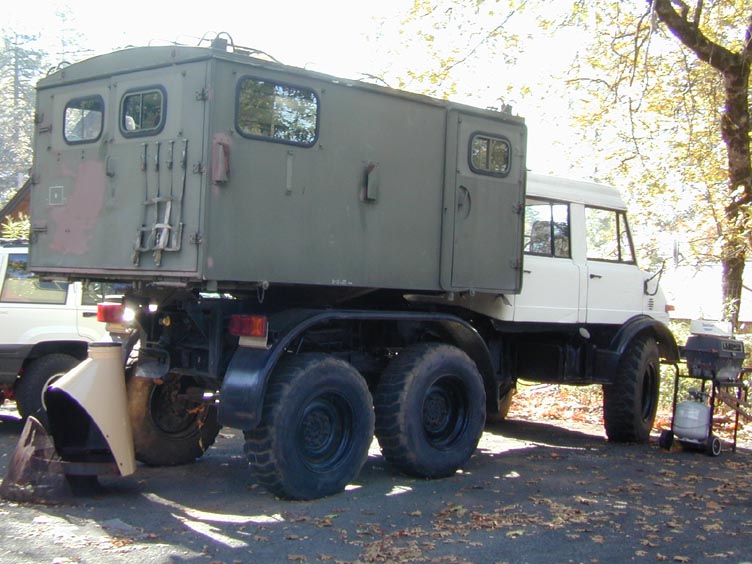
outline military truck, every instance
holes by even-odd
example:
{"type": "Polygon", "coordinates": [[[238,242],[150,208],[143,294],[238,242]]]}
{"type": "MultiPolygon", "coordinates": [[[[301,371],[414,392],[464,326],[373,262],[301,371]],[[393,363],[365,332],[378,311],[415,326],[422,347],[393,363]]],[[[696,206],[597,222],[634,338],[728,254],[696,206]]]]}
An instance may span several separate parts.
{"type": "Polygon", "coordinates": [[[137,460],[150,465],[183,464],[203,455],[223,425],[244,430],[246,452],[254,477],[273,493],[286,498],[310,499],[339,492],[359,474],[375,432],[384,457],[400,472],[426,478],[447,477],[463,466],[475,450],[486,419],[503,419],[518,378],[572,384],[603,384],[606,434],[613,441],[647,441],[657,407],[660,359],[678,360],[677,346],[667,326],[666,304],[656,280],[638,269],[624,204],[614,188],[532,175],[526,169],[526,129],[523,118],[282,65],[216,39],[210,47],[164,46],[132,48],[96,57],[57,70],[39,82],[34,145],[31,266],[49,278],[131,282],[122,305],[100,307],[100,315],[123,345],[129,411],[137,460]]]}

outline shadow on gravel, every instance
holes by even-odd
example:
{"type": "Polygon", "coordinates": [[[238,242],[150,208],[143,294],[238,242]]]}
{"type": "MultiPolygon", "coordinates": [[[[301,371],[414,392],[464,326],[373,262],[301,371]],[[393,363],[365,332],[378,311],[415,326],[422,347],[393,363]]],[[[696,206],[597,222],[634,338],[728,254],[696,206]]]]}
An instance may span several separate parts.
{"type": "Polygon", "coordinates": [[[516,420],[507,420],[501,423],[487,424],[485,431],[509,439],[531,442],[543,445],[562,447],[584,447],[596,444],[602,444],[606,442],[606,438],[602,435],[565,428],[559,425],[516,420]]]}

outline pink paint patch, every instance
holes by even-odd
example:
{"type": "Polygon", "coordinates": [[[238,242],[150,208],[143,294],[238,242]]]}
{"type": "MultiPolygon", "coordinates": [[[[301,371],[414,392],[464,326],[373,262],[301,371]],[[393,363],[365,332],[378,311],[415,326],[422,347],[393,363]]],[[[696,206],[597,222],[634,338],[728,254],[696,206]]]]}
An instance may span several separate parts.
{"type": "Polygon", "coordinates": [[[50,212],[52,241],[50,245],[50,250],[67,254],[82,255],[89,250],[92,237],[92,231],[99,221],[105,198],[106,182],[105,167],[103,162],[97,161],[83,161],[79,166],[74,175],[73,187],[71,193],[66,195],[66,200],[62,206],[52,208],[50,212]]]}

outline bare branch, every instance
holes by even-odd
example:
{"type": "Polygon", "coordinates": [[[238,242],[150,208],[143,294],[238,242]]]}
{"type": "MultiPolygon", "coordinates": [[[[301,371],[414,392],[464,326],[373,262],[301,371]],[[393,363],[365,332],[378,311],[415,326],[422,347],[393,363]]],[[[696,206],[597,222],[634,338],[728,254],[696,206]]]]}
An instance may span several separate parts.
{"type": "Polygon", "coordinates": [[[678,39],[687,47],[696,53],[699,59],[709,64],[720,71],[724,72],[740,64],[740,56],[710,40],[701,32],[697,21],[691,22],[687,19],[688,7],[682,2],[683,7],[680,15],[672,5],[677,0],[648,0],[659,18],[678,39]]]}

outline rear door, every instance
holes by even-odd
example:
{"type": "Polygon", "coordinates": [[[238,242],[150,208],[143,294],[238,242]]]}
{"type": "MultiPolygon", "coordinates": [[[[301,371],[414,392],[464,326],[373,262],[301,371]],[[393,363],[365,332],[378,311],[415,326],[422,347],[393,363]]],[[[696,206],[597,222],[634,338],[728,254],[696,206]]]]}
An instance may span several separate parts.
{"type": "Polygon", "coordinates": [[[582,267],[573,259],[570,204],[550,199],[529,197],[526,203],[524,241],[525,258],[523,276],[523,285],[521,293],[513,297],[515,321],[568,323],[585,321],[582,267]]]}
{"type": "Polygon", "coordinates": [[[61,266],[74,272],[120,271],[185,276],[197,273],[202,202],[203,142],[206,107],[207,60],[175,67],[146,70],[39,91],[39,106],[44,112],[44,122],[37,135],[35,170],[38,176],[32,199],[33,265],[49,271],[61,266]]]}
{"type": "Polygon", "coordinates": [[[448,161],[456,166],[447,170],[448,186],[445,196],[444,261],[442,268],[442,286],[455,290],[471,289],[484,291],[517,292],[521,283],[522,243],[522,216],[524,197],[525,129],[521,124],[513,122],[508,123],[451,110],[448,124],[449,136],[448,151],[453,149],[454,153],[448,161]],[[456,130],[456,143],[452,143],[454,136],[456,130]]]}

